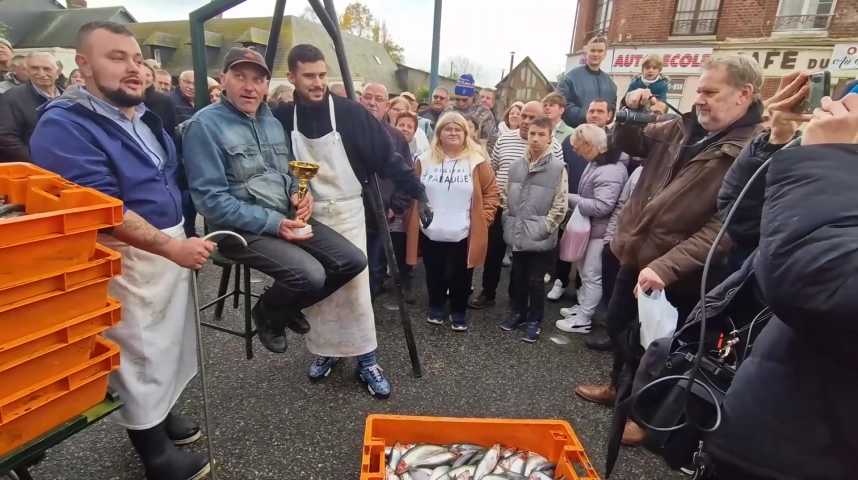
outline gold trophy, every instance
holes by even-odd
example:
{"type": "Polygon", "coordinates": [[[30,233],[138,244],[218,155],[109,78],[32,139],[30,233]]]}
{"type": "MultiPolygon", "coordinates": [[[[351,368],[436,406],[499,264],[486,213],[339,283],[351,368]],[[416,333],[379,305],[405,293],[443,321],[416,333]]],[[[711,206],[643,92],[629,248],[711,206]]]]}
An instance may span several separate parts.
{"type": "MultiPolygon", "coordinates": [[[[319,164],[315,163],[300,161],[291,161],[289,164],[290,170],[294,178],[298,179],[298,189],[297,194],[300,201],[308,193],[310,180],[318,173],[319,168],[319,164]]],[[[312,233],[312,227],[307,225],[300,229],[296,229],[296,233],[303,234],[301,235],[312,233]]]]}

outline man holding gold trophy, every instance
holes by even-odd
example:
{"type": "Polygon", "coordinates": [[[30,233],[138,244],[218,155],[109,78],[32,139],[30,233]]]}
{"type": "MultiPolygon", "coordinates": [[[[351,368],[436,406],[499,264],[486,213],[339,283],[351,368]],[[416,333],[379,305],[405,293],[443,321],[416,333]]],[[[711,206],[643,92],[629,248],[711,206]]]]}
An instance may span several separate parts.
{"type": "Polygon", "coordinates": [[[302,310],[324,299],[348,283],[366,268],[366,258],[361,250],[334,230],[312,218],[313,196],[308,190],[308,181],[320,165],[292,159],[282,126],[272,114],[265,101],[271,74],[261,54],[247,48],[232,48],[225,57],[222,101],[199,110],[185,125],[182,141],[184,160],[194,203],[211,228],[232,230],[244,237],[248,244],[246,248],[236,239],[228,237],[218,243],[222,254],[271,276],[275,283],[262,294],[252,312],[261,343],[271,352],[282,353],[287,349],[285,327],[305,335],[312,330],[302,310]]]}
{"type": "MultiPolygon", "coordinates": [[[[431,221],[431,214],[422,185],[407,162],[397,159],[390,137],[380,122],[355,101],[329,94],[327,87],[327,66],[322,52],[314,46],[304,44],[293,47],[288,55],[289,79],[295,86],[295,102],[280,106],[273,112],[288,132],[293,152],[297,160],[319,164],[318,173],[309,184],[314,198],[313,218],[329,226],[351,241],[352,246],[366,252],[366,224],[362,192],[370,176],[377,173],[391,180],[399,191],[418,202],[418,212],[425,225],[431,221]]],[[[326,378],[342,357],[357,357],[359,378],[375,398],[387,398],[392,388],[378,364],[376,351],[377,345],[374,316],[371,300],[368,269],[363,269],[358,276],[324,300],[305,310],[312,329],[305,337],[308,350],[317,356],[310,366],[308,374],[312,381],[326,378]]]]}

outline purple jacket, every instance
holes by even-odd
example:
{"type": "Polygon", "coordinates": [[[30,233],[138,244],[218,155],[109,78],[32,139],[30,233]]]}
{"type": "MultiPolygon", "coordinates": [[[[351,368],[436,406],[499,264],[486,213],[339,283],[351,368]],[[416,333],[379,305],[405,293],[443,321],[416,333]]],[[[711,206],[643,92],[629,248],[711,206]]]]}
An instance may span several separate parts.
{"type": "Polygon", "coordinates": [[[30,139],[30,148],[33,162],[78,184],[92,188],[122,200],[125,208],[135,212],[155,227],[161,229],[172,227],[182,222],[182,207],[181,194],[176,180],[178,166],[175,147],[172,140],[163,129],[161,120],[149,110],[141,118],[158,137],[168,157],[160,170],[134,139],[112,120],[94,111],[85,92],[72,88],[62,96],[42,107],[41,116],[30,139]]]}

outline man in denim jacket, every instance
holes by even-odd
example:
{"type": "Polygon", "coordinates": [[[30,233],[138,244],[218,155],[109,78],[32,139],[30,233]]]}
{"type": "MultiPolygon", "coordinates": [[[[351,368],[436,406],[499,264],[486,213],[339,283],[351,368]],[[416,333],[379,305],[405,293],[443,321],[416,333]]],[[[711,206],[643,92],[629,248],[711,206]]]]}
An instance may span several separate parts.
{"type": "Polygon", "coordinates": [[[302,335],[311,329],[301,310],[325,298],[366,268],[366,258],[358,248],[330,228],[310,218],[313,200],[311,193],[299,200],[296,194],[298,182],[290,175],[288,162],[292,159],[281,124],[272,114],[264,99],[269,86],[270,71],[259,53],[245,48],[232,48],[225,57],[222,101],[199,110],[190,120],[183,132],[183,151],[192,197],[196,207],[212,228],[233,230],[243,236],[248,244],[246,248],[233,238],[222,239],[219,246],[224,255],[270,275],[275,281],[251,311],[263,345],[274,353],[286,352],[285,326],[302,335]]]}

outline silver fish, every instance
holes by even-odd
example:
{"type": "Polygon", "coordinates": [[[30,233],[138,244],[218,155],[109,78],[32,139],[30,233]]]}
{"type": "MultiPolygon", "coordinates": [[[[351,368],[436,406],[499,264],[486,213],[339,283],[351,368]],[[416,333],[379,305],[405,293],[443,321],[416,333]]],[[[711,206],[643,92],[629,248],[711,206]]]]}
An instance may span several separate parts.
{"type": "Polygon", "coordinates": [[[540,471],[535,472],[531,473],[531,475],[527,477],[527,480],[553,480],[553,477],[547,474],[540,471]]]}
{"type": "Polygon", "coordinates": [[[465,465],[469,464],[471,460],[478,454],[480,453],[479,450],[472,450],[470,451],[465,451],[452,463],[452,468],[456,468],[465,465]]]}
{"type": "Polygon", "coordinates": [[[550,462],[544,457],[536,453],[532,452],[528,456],[526,465],[523,473],[526,476],[530,476],[533,472],[538,470],[543,467],[550,462]]]}
{"type": "Polygon", "coordinates": [[[432,468],[451,463],[456,460],[460,455],[452,452],[445,451],[428,457],[419,458],[413,461],[410,468],[418,468],[422,467],[427,468],[432,468]]]}
{"type": "Polygon", "coordinates": [[[527,457],[527,453],[523,452],[518,452],[516,454],[501,461],[500,465],[508,471],[516,474],[523,475],[526,464],[527,457]]]}
{"type": "Polygon", "coordinates": [[[418,468],[408,472],[411,476],[413,480],[429,480],[432,474],[432,470],[430,469],[418,468]]]}
{"type": "Polygon", "coordinates": [[[402,456],[406,450],[401,444],[397,442],[391,449],[388,461],[388,465],[394,470],[396,469],[402,456]]]}
{"type": "Polygon", "coordinates": [[[474,480],[480,480],[484,477],[492,472],[498,464],[500,457],[501,448],[499,444],[496,444],[488,450],[478,465],[474,475],[474,480]]]}
{"type": "Polygon", "coordinates": [[[448,472],[446,477],[442,476],[440,480],[470,480],[476,470],[475,466],[467,465],[452,469],[448,472]]]}
{"type": "Polygon", "coordinates": [[[397,464],[395,472],[396,474],[401,475],[405,473],[418,465],[419,460],[420,461],[438,454],[447,452],[447,448],[435,445],[418,445],[407,451],[401,458],[397,464]]]}
{"type": "Polygon", "coordinates": [[[439,480],[445,477],[447,477],[447,473],[452,469],[451,467],[446,465],[441,466],[437,467],[433,470],[429,480],[439,480]]]}

